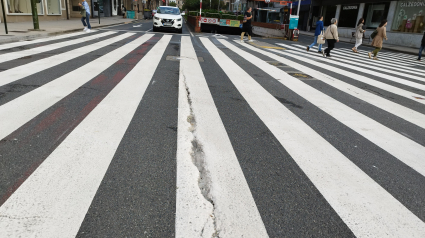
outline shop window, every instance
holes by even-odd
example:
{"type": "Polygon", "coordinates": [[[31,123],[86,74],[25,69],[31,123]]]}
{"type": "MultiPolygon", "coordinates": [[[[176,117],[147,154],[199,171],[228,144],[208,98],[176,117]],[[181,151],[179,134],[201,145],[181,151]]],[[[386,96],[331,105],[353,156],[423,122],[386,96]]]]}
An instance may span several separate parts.
{"type": "MultiPolygon", "coordinates": [[[[7,0],[7,5],[6,9],[8,14],[17,14],[30,15],[32,14],[31,5],[31,1],[29,0],[7,0]]],[[[43,1],[41,0],[36,0],[36,4],[38,15],[42,15],[44,14],[43,7],[43,1]]]]}
{"type": "Polygon", "coordinates": [[[367,28],[371,28],[374,29],[378,27],[382,20],[387,19],[390,2],[386,2],[384,3],[380,3],[366,4],[363,18],[365,19],[365,24],[367,28]]]}
{"type": "Polygon", "coordinates": [[[60,0],[46,0],[46,4],[47,12],[48,15],[61,15],[61,5],[60,0]]]}
{"type": "Polygon", "coordinates": [[[407,32],[416,33],[420,33],[424,32],[425,24],[424,14],[425,12],[425,0],[418,0],[414,1],[398,1],[397,6],[395,13],[393,23],[391,29],[392,31],[407,32]]]}
{"type": "Polygon", "coordinates": [[[334,18],[335,18],[337,6],[335,5],[330,5],[328,6],[324,6],[323,13],[324,19],[323,21],[325,26],[327,26],[331,25],[331,19],[334,18]]]}
{"type": "Polygon", "coordinates": [[[339,20],[338,26],[341,27],[348,27],[352,28],[356,26],[357,22],[357,18],[359,9],[359,4],[353,4],[349,5],[345,5],[341,6],[341,10],[339,20]]]}

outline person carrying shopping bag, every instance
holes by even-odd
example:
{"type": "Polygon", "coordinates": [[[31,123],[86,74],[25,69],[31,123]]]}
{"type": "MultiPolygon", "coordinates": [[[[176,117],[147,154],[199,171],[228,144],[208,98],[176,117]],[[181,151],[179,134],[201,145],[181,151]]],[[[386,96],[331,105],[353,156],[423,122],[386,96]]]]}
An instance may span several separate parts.
{"type": "Polygon", "coordinates": [[[360,53],[357,51],[358,47],[362,44],[363,35],[365,31],[363,28],[364,22],[364,18],[361,18],[358,23],[355,34],[356,41],[355,45],[352,49],[353,52],[358,53],[360,53]]]}
{"type": "MultiPolygon", "coordinates": [[[[323,16],[320,16],[318,22],[317,20],[316,25],[314,41],[310,46],[307,46],[307,51],[311,50],[309,49],[311,48],[317,44],[318,44],[317,39],[318,41],[318,37],[322,34],[323,29],[324,31],[323,16]]],[[[322,53],[322,44],[319,44],[319,47],[318,52],[321,53],[322,53]]]]}
{"type": "Polygon", "coordinates": [[[328,44],[328,46],[322,53],[324,57],[331,57],[330,53],[333,48],[335,47],[335,43],[340,41],[339,40],[337,25],[337,20],[336,18],[332,18],[331,20],[331,24],[326,30],[324,35],[328,44]]]}
{"type": "Polygon", "coordinates": [[[372,45],[373,47],[374,45],[375,49],[373,52],[369,52],[368,54],[369,58],[372,58],[372,53],[374,57],[373,58],[374,60],[378,60],[377,56],[378,52],[382,49],[383,43],[383,39],[388,40],[386,34],[386,32],[387,20],[382,20],[378,28],[372,33],[371,37],[373,38],[372,45]]]}

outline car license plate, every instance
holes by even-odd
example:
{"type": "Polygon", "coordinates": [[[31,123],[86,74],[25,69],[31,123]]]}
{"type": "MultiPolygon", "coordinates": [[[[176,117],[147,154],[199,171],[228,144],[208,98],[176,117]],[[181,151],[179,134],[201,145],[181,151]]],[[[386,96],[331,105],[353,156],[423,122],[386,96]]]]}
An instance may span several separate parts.
{"type": "Polygon", "coordinates": [[[172,24],[168,22],[163,23],[164,26],[172,26],[172,24]]]}

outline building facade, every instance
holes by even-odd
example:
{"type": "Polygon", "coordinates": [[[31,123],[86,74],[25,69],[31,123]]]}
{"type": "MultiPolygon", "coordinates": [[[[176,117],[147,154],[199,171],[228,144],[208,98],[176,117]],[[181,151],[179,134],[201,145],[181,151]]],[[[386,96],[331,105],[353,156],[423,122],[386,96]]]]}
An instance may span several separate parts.
{"type": "Polygon", "coordinates": [[[425,0],[395,1],[369,0],[312,0],[309,22],[311,30],[315,28],[315,23],[320,15],[324,16],[324,20],[325,26],[330,25],[330,18],[337,18],[339,31],[340,36],[347,37],[351,37],[353,31],[360,18],[364,18],[367,34],[368,35],[379,26],[380,22],[385,19],[388,21],[387,30],[388,41],[386,43],[397,45],[412,47],[419,47],[425,28],[425,0]]]}

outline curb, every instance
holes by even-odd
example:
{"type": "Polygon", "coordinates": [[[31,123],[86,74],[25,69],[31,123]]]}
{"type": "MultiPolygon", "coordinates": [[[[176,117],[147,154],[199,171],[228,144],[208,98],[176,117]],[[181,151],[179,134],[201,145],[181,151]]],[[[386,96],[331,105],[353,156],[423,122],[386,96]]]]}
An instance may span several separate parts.
{"type": "MultiPolygon", "coordinates": [[[[416,55],[417,57],[418,53],[415,53],[401,50],[397,49],[394,49],[390,47],[390,48],[385,47],[385,45],[384,44],[383,49],[384,49],[396,52],[398,52],[411,55],[416,55]]],[[[375,47],[372,46],[367,44],[363,44],[360,46],[363,46],[374,49],[375,47]]],[[[352,43],[353,45],[353,42],[348,41],[344,40],[340,40],[340,42],[348,43],[352,43]]],[[[300,35],[313,37],[315,37],[308,34],[304,34],[300,32],[300,35]]],[[[411,48],[406,47],[406,48],[411,49],[417,49],[415,48],[411,48]]],[[[419,50],[418,48],[417,50],[419,50]]]]}
{"type": "MultiPolygon", "coordinates": [[[[73,29],[72,29],[61,31],[52,32],[48,33],[44,33],[36,34],[28,36],[20,36],[12,37],[8,39],[0,39],[0,44],[12,43],[14,42],[23,41],[34,40],[39,38],[43,38],[47,37],[60,35],[74,32],[78,31],[82,31],[81,30],[80,28],[76,29],[77,28],[73,29]]],[[[128,24],[130,22],[123,22],[121,23],[115,23],[106,25],[98,26],[92,26],[92,30],[94,28],[100,28],[118,25],[128,24]]],[[[133,22],[135,21],[130,21],[133,22]]]]}

